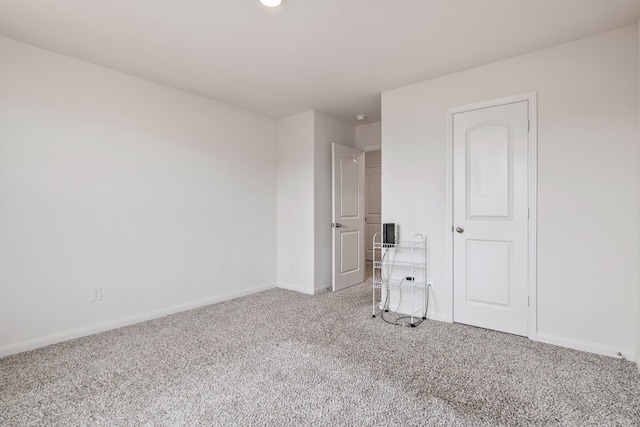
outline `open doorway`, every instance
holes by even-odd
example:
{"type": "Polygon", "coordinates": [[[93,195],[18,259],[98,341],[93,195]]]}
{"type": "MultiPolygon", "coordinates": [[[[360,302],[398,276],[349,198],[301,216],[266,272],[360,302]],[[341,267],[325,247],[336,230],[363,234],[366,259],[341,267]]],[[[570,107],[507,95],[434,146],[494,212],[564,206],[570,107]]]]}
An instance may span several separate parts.
{"type": "Polygon", "coordinates": [[[372,263],[374,258],[373,239],[374,234],[381,231],[381,223],[382,219],[381,210],[381,149],[371,151],[366,151],[365,154],[365,205],[366,249],[365,257],[366,261],[366,278],[369,279],[373,273],[372,263]]]}

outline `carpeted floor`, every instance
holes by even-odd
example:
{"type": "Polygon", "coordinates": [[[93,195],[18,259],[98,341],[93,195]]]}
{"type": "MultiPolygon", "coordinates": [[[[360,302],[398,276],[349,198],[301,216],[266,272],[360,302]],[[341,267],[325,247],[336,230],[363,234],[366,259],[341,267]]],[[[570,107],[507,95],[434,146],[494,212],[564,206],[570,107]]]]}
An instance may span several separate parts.
{"type": "Polygon", "coordinates": [[[571,426],[640,425],[640,376],[634,363],[533,342],[528,339],[462,325],[428,321],[415,328],[394,327],[371,317],[370,286],[363,284],[335,294],[329,293],[314,297],[277,289],[0,359],[0,426],[52,425],[217,425],[327,425],[405,425],[567,425],[571,426]]]}

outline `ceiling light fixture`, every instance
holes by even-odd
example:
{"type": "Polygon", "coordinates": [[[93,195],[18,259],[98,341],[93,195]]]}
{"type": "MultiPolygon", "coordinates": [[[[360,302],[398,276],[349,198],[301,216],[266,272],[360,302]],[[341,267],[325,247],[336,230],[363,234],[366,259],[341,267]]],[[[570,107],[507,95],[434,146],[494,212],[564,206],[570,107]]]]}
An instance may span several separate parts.
{"type": "Polygon", "coordinates": [[[264,6],[271,7],[276,7],[282,4],[282,0],[260,0],[260,4],[261,2],[264,6]]]}
{"type": "Polygon", "coordinates": [[[366,119],[366,116],[362,114],[358,114],[357,116],[356,114],[356,120],[358,121],[362,121],[366,119]]]}

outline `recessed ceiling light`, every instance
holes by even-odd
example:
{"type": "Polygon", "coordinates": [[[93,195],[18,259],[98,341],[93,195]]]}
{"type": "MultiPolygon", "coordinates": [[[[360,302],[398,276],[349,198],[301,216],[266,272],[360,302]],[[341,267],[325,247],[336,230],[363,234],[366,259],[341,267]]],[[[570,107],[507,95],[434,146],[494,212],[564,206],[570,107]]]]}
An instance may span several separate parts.
{"type": "Polygon", "coordinates": [[[362,121],[366,119],[366,116],[362,114],[358,114],[357,116],[356,114],[356,120],[358,121],[362,121]]]}
{"type": "Polygon", "coordinates": [[[268,7],[276,7],[282,4],[282,0],[260,0],[260,2],[264,5],[268,7]]]}

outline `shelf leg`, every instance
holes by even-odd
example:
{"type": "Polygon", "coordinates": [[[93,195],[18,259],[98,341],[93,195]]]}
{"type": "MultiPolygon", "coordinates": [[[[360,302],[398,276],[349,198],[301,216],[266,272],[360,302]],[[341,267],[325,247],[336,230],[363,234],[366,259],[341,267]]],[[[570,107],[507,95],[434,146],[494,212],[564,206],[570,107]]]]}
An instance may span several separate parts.
{"type": "Polygon", "coordinates": [[[376,317],[375,312],[375,285],[372,284],[372,317],[376,317]]]}

